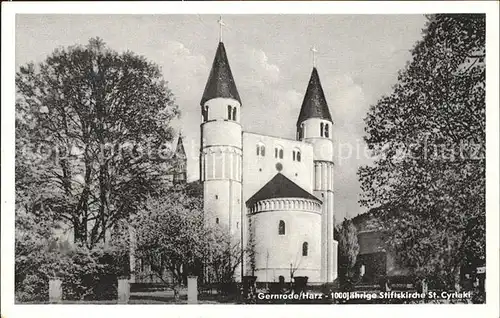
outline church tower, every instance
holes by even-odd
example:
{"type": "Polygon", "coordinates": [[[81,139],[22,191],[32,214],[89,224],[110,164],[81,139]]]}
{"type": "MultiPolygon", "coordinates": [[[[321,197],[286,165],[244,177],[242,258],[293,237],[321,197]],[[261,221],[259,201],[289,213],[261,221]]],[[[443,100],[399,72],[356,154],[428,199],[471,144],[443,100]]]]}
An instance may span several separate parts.
{"type": "Polygon", "coordinates": [[[319,199],[323,201],[322,208],[321,237],[321,280],[324,282],[332,282],[337,276],[337,259],[336,255],[337,245],[334,239],[334,212],[333,173],[333,153],[332,128],[333,122],[329,109],[321,84],[317,69],[314,65],[301,108],[297,123],[297,140],[303,141],[312,144],[314,153],[313,186],[314,193],[319,199]]]}
{"type": "MultiPolygon", "coordinates": [[[[202,117],[201,130],[200,179],[203,185],[203,191],[205,218],[205,222],[211,222],[227,229],[239,242],[242,236],[242,208],[241,204],[242,186],[242,128],[240,122],[241,100],[232,74],[223,42],[220,39],[206,86],[200,103],[202,117]]],[[[239,279],[237,274],[235,279],[239,279]]]]}
{"type": "Polygon", "coordinates": [[[174,175],[172,180],[174,185],[178,184],[182,184],[187,182],[187,158],[183,144],[183,138],[180,132],[177,143],[176,150],[173,157],[174,161],[172,174],[174,175]]]}

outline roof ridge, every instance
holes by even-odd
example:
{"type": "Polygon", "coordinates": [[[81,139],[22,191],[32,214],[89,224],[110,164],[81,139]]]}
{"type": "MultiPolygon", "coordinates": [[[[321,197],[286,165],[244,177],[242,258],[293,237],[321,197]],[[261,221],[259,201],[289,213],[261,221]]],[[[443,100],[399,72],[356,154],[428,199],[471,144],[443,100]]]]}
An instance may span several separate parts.
{"type": "Polygon", "coordinates": [[[316,200],[320,202],[322,201],[301,187],[291,180],[279,172],[253,195],[253,196],[246,201],[247,206],[253,205],[256,202],[267,199],[280,198],[303,198],[312,200],[316,200]]]}

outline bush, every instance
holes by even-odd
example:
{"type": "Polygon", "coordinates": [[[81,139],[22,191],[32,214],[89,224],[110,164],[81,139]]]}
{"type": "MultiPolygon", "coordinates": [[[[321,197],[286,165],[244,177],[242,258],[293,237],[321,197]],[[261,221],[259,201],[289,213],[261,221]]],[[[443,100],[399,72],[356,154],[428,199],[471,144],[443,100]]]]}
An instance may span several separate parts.
{"type": "Polygon", "coordinates": [[[15,272],[15,291],[16,301],[23,302],[43,302],[49,300],[48,292],[50,279],[56,277],[62,281],[63,299],[74,300],[117,299],[117,277],[129,274],[128,242],[126,234],[120,233],[114,234],[108,248],[100,244],[89,250],[86,246],[72,245],[67,241],[61,240],[53,236],[52,229],[58,228],[46,215],[40,216],[16,211],[15,272]]]}
{"type": "Polygon", "coordinates": [[[18,257],[16,261],[16,300],[20,302],[42,302],[48,300],[48,287],[50,278],[57,277],[62,281],[63,300],[109,300],[117,298],[117,278],[128,274],[128,258],[122,250],[114,249],[106,249],[99,247],[89,250],[83,247],[76,247],[68,252],[52,251],[45,253],[35,254],[31,257],[18,257]],[[17,273],[22,267],[24,275],[17,273]]]}
{"type": "Polygon", "coordinates": [[[120,252],[113,250],[100,249],[88,250],[80,248],[70,254],[71,262],[62,277],[63,296],[65,300],[109,300],[117,298],[117,278],[127,274],[128,263],[125,261],[120,252]]]}
{"type": "Polygon", "coordinates": [[[43,302],[49,300],[48,286],[49,282],[48,278],[41,277],[37,275],[26,275],[21,283],[22,287],[16,288],[15,297],[17,301],[22,302],[43,302]]]}

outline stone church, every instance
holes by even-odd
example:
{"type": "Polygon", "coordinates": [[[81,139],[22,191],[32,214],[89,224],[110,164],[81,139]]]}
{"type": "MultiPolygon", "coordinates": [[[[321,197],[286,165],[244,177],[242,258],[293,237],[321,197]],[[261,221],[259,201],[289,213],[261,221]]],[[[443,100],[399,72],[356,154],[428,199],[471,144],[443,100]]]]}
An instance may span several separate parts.
{"type": "Polygon", "coordinates": [[[220,40],[200,103],[201,121],[200,178],[203,188],[204,211],[208,222],[226,227],[233,236],[241,240],[242,246],[251,248],[251,253],[247,252],[235,278],[240,281],[242,275],[255,275],[258,282],[271,282],[285,279],[289,281],[292,276],[307,276],[310,283],[333,282],[337,276],[337,243],[334,239],[334,227],[335,221],[334,200],[332,118],[321,84],[317,68],[313,66],[296,124],[296,139],[289,139],[265,135],[244,130],[241,121],[241,107],[252,107],[241,100],[230,66],[224,43],[220,40]]]}

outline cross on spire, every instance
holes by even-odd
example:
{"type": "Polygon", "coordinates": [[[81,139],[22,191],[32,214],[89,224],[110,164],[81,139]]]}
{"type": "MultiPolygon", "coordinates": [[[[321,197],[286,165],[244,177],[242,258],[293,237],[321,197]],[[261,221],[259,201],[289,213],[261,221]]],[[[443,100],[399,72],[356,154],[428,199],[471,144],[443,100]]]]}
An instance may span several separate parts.
{"type": "Polygon", "coordinates": [[[222,19],[222,17],[220,16],[217,22],[219,25],[220,30],[218,31],[220,31],[219,36],[219,42],[220,42],[224,41],[222,40],[223,30],[223,26],[227,26],[226,25],[222,19]]]}
{"type": "Polygon", "coordinates": [[[313,67],[316,67],[316,53],[318,53],[318,51],[314,45],[313,46],[310,50],[311,50],[313,59],[313,67]]]}

